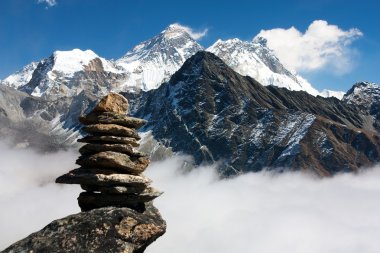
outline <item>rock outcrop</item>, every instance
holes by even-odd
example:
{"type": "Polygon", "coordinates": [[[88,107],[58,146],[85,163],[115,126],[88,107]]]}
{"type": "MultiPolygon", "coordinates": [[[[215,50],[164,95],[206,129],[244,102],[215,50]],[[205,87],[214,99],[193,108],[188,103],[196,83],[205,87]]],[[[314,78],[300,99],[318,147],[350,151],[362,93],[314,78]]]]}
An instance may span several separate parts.
{"type": "Polygon", "coordinates": [[[159,212],[152,204],[152,200],[161,195],[162,193],[150,186],[151,180],[142,174],[149,164],[149,158],[141,152],[137,151],[139,137],[136,129],[145,124],[144,120],[126,116],[128,109],[128,101],[121,95],[111,93],[102,99],[89,114],[80,118],[81,122],[86,125],[82,130],[91,134],[78,141],[88,143],[81,147],[79,151],[81,155],[76,163],[81,167],[57,178],[56,183],[79,184],[84,191],[77,199],[82,212],[54,221],[41,230],[14,244],[2,252],[107,252],[142,253],[148,245],[165,233],[166,225],[159,212]]]}
{"type": "Polygon", "coordinates": [[[102,208],[76,214],[54,221],[39,231],[14,244],[3,251],[3,253],[36,252],[34,253],[45,252],[65,252],[85,253],[89,252],[110,253],[120,252],[127,253],[140,253],[144,251],[146,247],[165,232],[165,222],[161,217],[158,211],[153,206],[149,206],[143,214],[128,208],[118,208],[112,207],[102,208]]]}

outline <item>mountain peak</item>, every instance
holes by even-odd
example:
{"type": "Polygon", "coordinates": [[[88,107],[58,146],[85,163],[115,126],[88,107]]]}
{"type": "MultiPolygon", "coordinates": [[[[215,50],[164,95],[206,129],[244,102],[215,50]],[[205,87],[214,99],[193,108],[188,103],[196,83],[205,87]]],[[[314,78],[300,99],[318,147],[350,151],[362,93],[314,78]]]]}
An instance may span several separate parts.
{"type": "Polygon", "coordinates": [[[56,57],[72,55],[76,55],[78,57],[86,55],[87,56],[93,56],[98,57],[98,55],[96,53],[89,49],[85,50],[80,50],[82,49],[74,48],[76,49],[68,50],[57,50],[53,52],[53,55],[56,57]]]}
{"type": "Polygon", "coordinates": [[[199,51],[185,61],[183,65],[172,77],[170,81],[171,83],[175,83],[178,79],[182,79],[184,75],[185,76],[194,76],[198,77],[212,72],[212,75],[220,72],[221,73],[232,71],[221,59],[214,54],[210,52],[206,51],[199,51]]]}
{"type": "Polygon", "coordinates": [[[168,31],[186,31],[186,28],[178,23],[172,23],[174,24],[170,24],[163,32],[168,31]]]}
{"type": "Polygon", "coordinates": [[[126,84],[126,86],[132,86],[144,90],[148,90],[157,88],[164,82],[169,80],[171,75],[181,67],[185,60],[200,50],[204,48],[194,40],[187,31],[187,28],[176,23],[169,26],[159,34],[148,40],[141,43],[128,52],[121,58],[116,61],[118,65],[129,73],[130,73],[130,78],[126,84]]]}
{"type": "Polygon", "coordinates": [[[345,95],[347,97],[351,95],[352,94],[360,92],[361,90],[374,88],[375,89],[380,89],[380,85],[379,85],[375,83],[364,81],[360,82],[358,82],[353,85],[347,92],[345,95]]]}
{"type": "Polygon", "coordinates": [[[161,35],[166,39],[175,39],[183,37],[185,37],[188,39],[192,39],[189,33],[188,32],[187,28],[177,23],[175,23],[170,25],[162,31],[160,35],[161,35]]]}
{"type": "Polygon", "coordinates": [[[290,90],[303,90],[313,95],[317,95],[320,93],[315,89],[304,79],[286,69],[279,60],[271,49],[266,46],[266,39],[257,36],[253,41],[243,41],[239,39],[230,39],[225,41],[219,40],[207,49],[209,51],[221,58],[227,65],[243,76],[250,76],[265,86],[272,85],[286,88],[290,90]]]}
{"type": "Polygon", "coordinates": [[[85,50],[85,51],[78,49],[72,49],[74,50],[64,51],[55,51],[52,56],[54,59],[54,66],[52,70],[70,74],[83,70],[83,66],[88,65],[93,59],[98,58],[100,57],[91,50],[85,50]]]}
{"type": "Polygon", "coordinates": [[[347,91],[347,92],[344,96],[343,100],[348,102],[349,103],[358,105],[362,105],[366,107],[370,106],[373,102],[374,101],[378,101],[379,98],[380,100],[380,85],[375,83],[369,82],[358,82],[353,85],[351,89],[347,91]]]}

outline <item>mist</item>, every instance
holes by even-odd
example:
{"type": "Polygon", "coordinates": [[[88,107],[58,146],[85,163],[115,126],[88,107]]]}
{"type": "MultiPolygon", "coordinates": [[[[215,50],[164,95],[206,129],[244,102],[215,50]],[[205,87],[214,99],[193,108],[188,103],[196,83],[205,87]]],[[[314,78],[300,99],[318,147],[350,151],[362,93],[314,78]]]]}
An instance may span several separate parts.
{"type": "Polygon", "coordinates": [[[55,178],[68,171],[75,168],[75,161],[78,155],[71,151],[46,154],[39,153],[31,149],[18,149],[12,148],[5,142],[0,142],[0,156],[1,160],[0,173],[0,208],[0,250],[38,230],[39,230],[52,221],[80,211],[76,199],[80,191],[80,186],[63,185],[55,184],[55,178]]]}
{"type": "Polygon", "coordinates": [[[268,172],[245,174],[229,180],[218,180],[214,167],[203,167],[185,174],[179,169],[183,158],[177,157],[172,159],[153,164],[147,174],[154,180],[154,185],[165,192],[154,202],[167,222],[167,233],[148,248],[146,253],[162,253],[166,252],[187,253],[193,252],[202,253],[219,252],[261,252],[270,253],[275,252],[306,253],[335,253],[380,252],[380,168],[375,168],[359,174],[342,174],[331,178],[319,179],[300,173],[287,173],[275,175],[268,172]]]}
{"type": "MultiPolygon", "coordinates": [[[[154,180],[152,185],[165,193],[154,201],[167,223],[167,233],[147,248],[146,253],[174,252],[178,253],[243,252],[295,252],[324,252],[365,253],[380,252],[378,240],[380,233],[380,168],[373,168],[357,174],[343,174],[322,180],[300,173],[273,174],[268,172],[246,174],[230,179],[219,180],[214,166],[201,167],[191,171],[182,171],[182,163],[190,157],[174,156],[163,161],[152,163],[145,174],[154,180]]],[[[77,153],[69,152],[42,155],[31,150],[17,150],[0,143],[2,162],[0,170],[0,204],[1,208],[0,223],[0,250],[38,230],[52,221],[80,211],[76,199],[80,191],[79,186],[73,185],[58,185],[53,182],[55,178],[73,168],[77,153]]]]}

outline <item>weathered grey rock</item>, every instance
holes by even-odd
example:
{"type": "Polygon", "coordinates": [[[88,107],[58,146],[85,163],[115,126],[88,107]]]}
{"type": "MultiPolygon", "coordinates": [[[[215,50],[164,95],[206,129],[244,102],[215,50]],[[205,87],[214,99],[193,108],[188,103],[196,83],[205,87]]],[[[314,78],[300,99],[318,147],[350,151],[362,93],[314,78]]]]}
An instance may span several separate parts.
{"type": "Polygon", "coordinates": [[[75,184],[95,185],[102,186],[128,186],[140,188],[141,187],[147,187],[151,183],[150,179],[142,175],[136,176],[137,175],[121,174],[116,174],[106,170],[92,169],[75,169],[66,174],[62,175],[56,179],[56,183],[75,184]]]}
{"type": "Polygon", "coordinates": [[[68,216],[64,218],[54,221],[39,231],[15,243],[2,252],[6,253],[32,252],[79,253],[91,252],[112,253],[141,253],[149,245],[159,237],[165,233],[166,228],[166,224],[157,209],[150,205],[146,205],[146,210],[142,213],[126,208],[120,208],[110,207],[97,209],[68,216]]]}
{"type": "Polygon", "coordinates": [[[116,93],[109,93],[109,94],[102,98],[98,104],[97,104],[93,110],[93,112],[113,112],[119,114],[126,114],[128,110],[129,104],[127,99],[121,95],[116,93]]]}
{"type": "Polygon", "coordinates": [[[120,207],[126,207],[131,208],[140,212],[145,211],[145,202],[151,201],[162,194],[149,194],[151,193],[143,194],[109,194],[89,192],[81,192],[78,198],[78,203],[82,211],[88,211],[96,208],[100,208],[109,206],[120,207]]]}
{"type": "Polygon", "coordinates": [[[140,157],[145,156],[147,155],[134,149],[131,145],[125,144],[86,144],[79,149],[80,154],[84,155],[88,155],[106,151],[110,151],[117,152],[125,154],[136,157],[140,157]]]}
{"type": "Polygon", "coordinates": [[[146,194],[152,194],[157,197],[161,195],[163,193],[152,187],[146,187],[148,188],[142,187],[121,186],[105,186],[91,185],[81,184],[81,188],[86,191],[91,192],[99,192],[109,194],[134,194],[138,193],[143,195],[146,194]]]}
{"type": "Polygon", "coordinates": [[[109,135],[113,136],[130,137],[139,140],[140,138],[136,130],[122,126],[121,126],[114,124],[96,124],[92,125],[88,125],[82,128],[85,132],[92,134],[109,135]]]}
{"type": "Polygon", "coordinates": [[[137,129],[141,127],[145,124],[146,124],[146,121],[142,119],[131,117],[115,113],[110,112],[106,112],[100,113],[92,112],[85,116],[80,116],[79,120],[82,124],[86,125],[97,124],[115,124],[123,126],[130,128],[134,128],[137,129]]]}
{"type": "Polygon", "coordinates": [[[83,138],[76,140],[79,142],[89,143],[102,144],[114,144],[112,143],[119,144],[126,144],[130,145],[134,147],[138,147],[140,145],[136,142],[138,141],[134,138],[127,137],[113,136],[87,136],[83,138]]]}
{"type": "Polygon", "coordinates": [[[86,167],[93,167],[97,168],[101,167],[106,168],[117,169],[122,172],[129,173],[136,175],[142,173],[146,168],[149,164],[149,157],[131,157],[125,154],[120,153],[111,151],[106,151],[104,152],[100,152],[93,155],[79,157],[76,162],[79,165],[86,167]]]}

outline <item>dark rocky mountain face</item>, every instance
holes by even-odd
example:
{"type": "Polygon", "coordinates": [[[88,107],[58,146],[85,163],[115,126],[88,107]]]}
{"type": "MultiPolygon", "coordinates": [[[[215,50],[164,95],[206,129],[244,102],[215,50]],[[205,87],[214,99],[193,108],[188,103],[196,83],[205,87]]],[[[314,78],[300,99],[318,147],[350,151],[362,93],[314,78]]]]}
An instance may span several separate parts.
{"type": "Polygon", "coordinates": [[[213,54],[205,52],[199,52],[184,63],[180,70],[175,73],[169,81],[158,88],[136,96],[132,103],[133,113],[139,117],[144,118],[149,122],[144,130],[152,130],[154,137],[176,151],[193,155],[197,164],[205,162],[220,162],[221,173],[228,175],[251,171],[258,171],[266,168],[275,170],[294,169],[310,170],[321,176],[327,176],[342,171],[355,171],[361,166],[370,165],[380,160],[380,134],[371,127],[372,123],[370,115],[364,113],[356,107],[333,98],[314,97],[304,92],[296,92],[271,86],[265,88],[252,78],[240,76],[213,54]]]}

